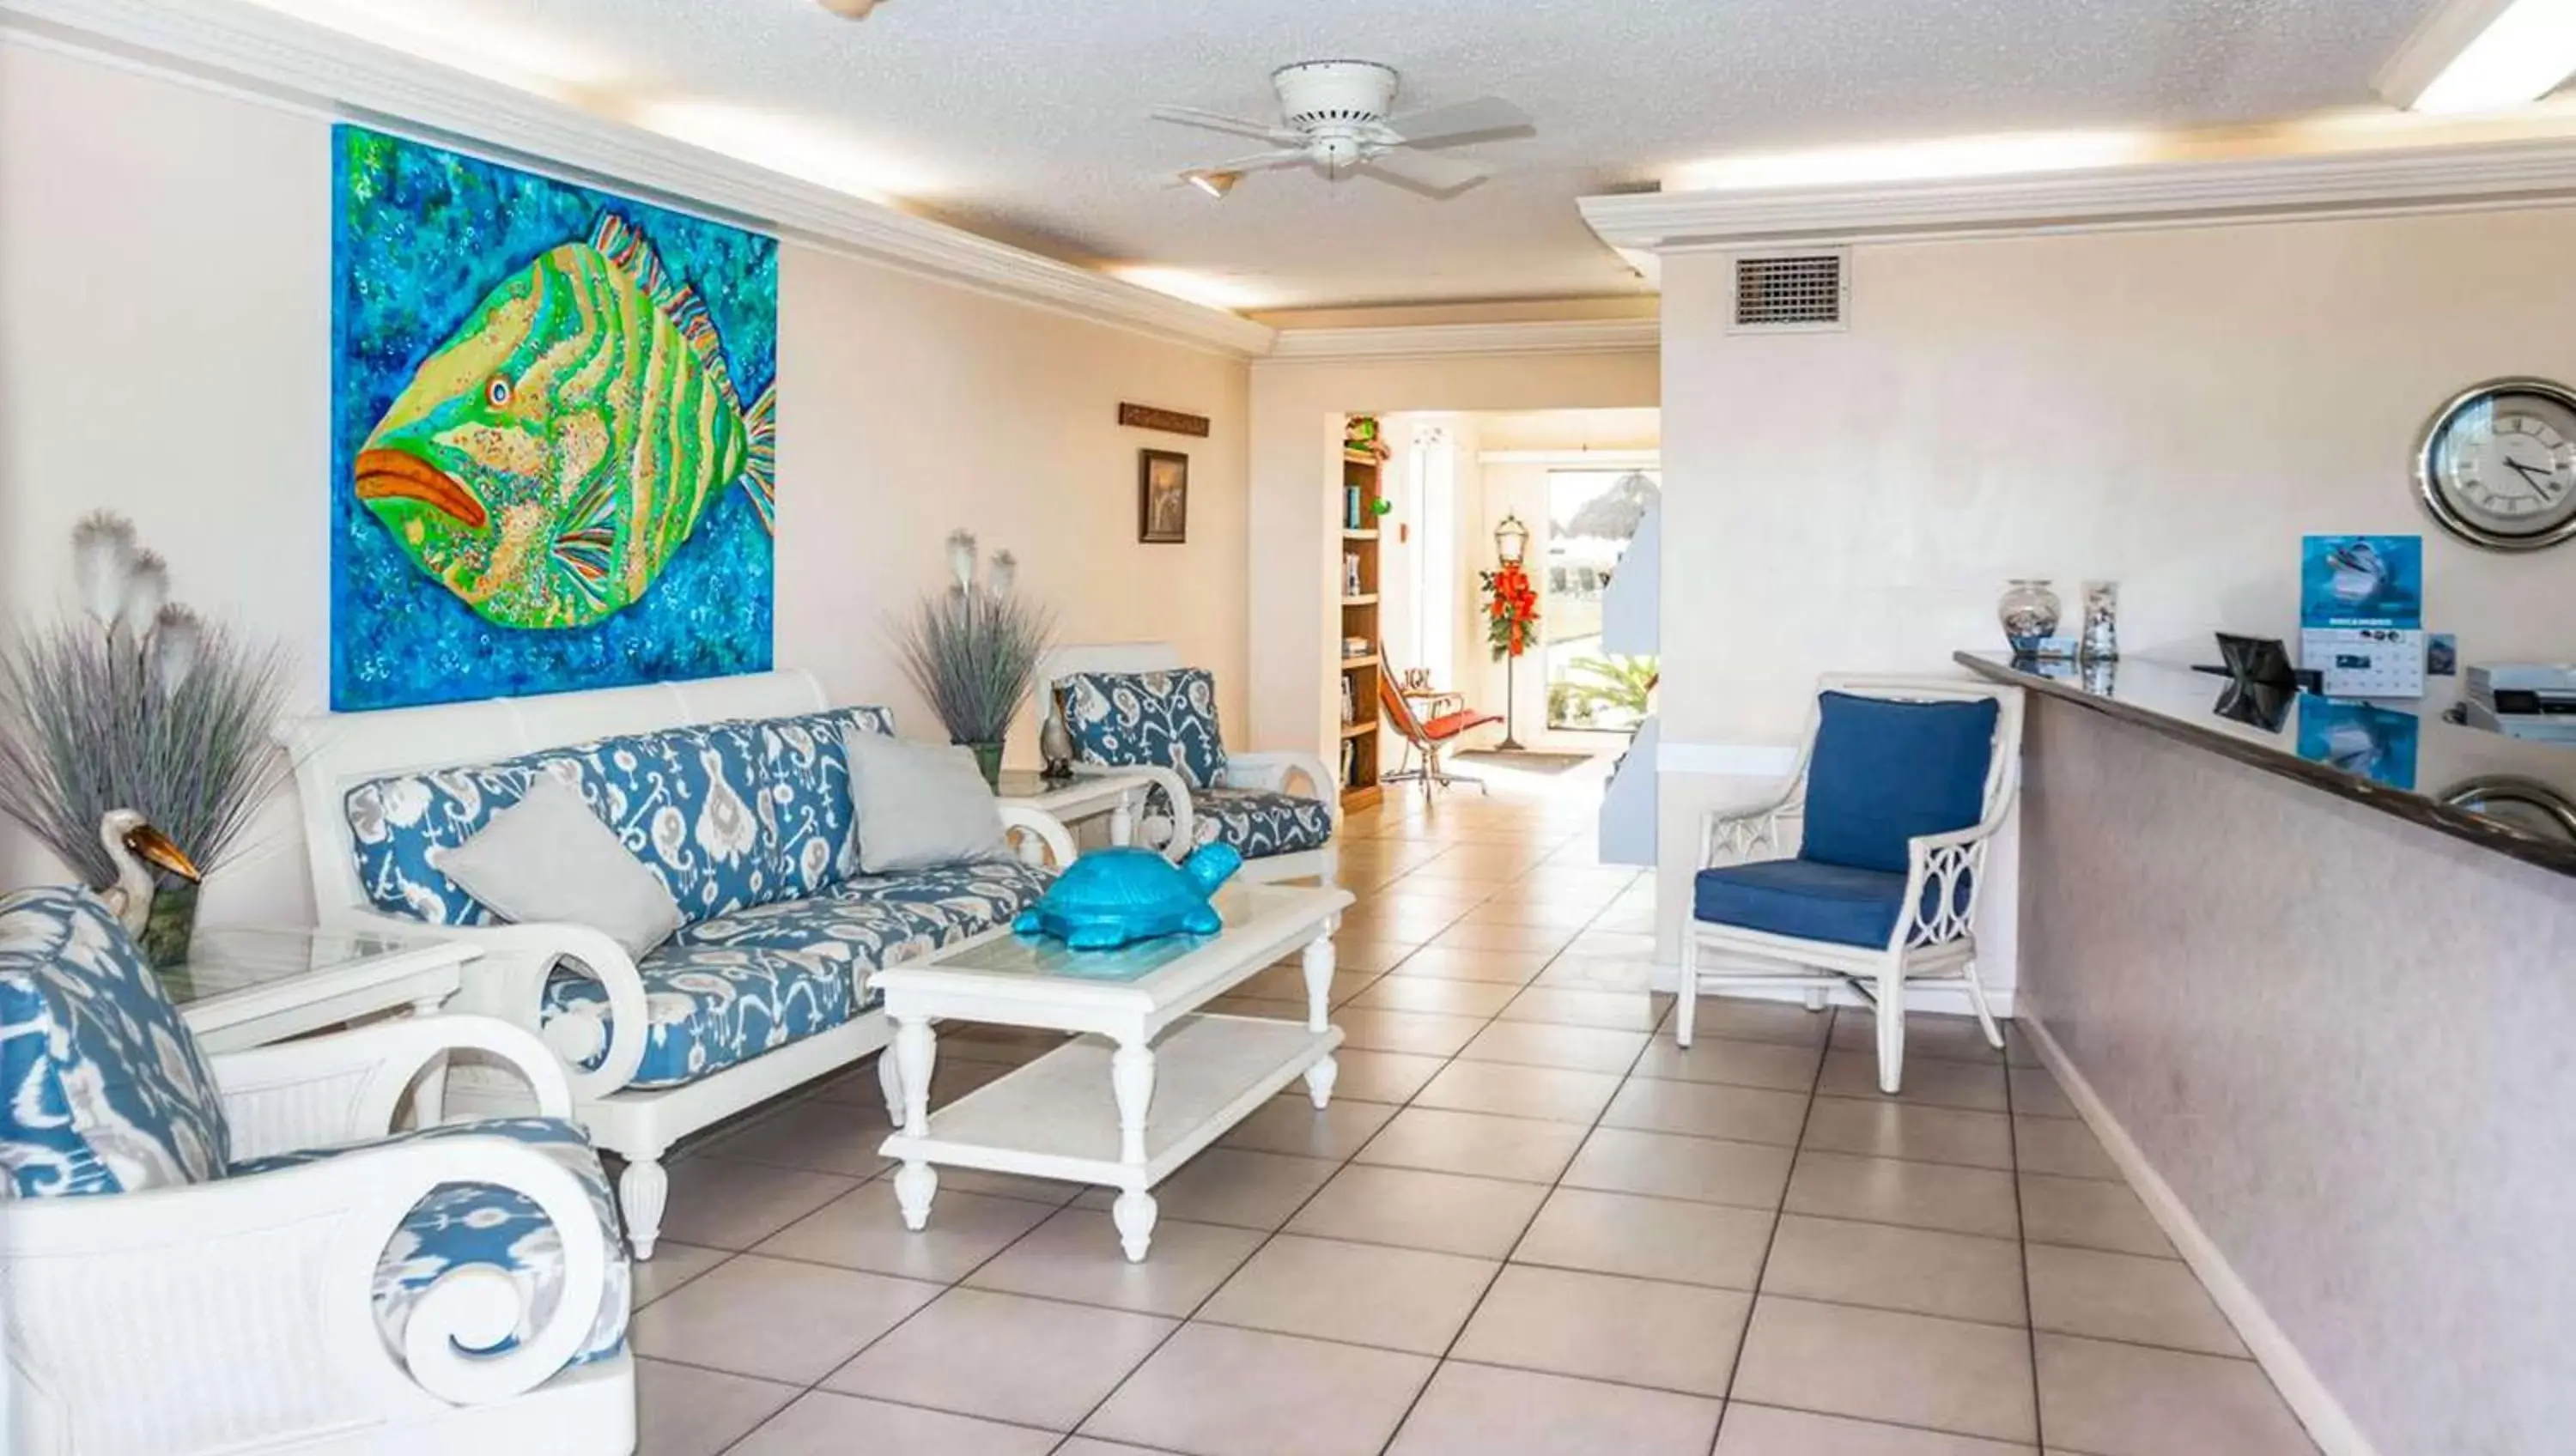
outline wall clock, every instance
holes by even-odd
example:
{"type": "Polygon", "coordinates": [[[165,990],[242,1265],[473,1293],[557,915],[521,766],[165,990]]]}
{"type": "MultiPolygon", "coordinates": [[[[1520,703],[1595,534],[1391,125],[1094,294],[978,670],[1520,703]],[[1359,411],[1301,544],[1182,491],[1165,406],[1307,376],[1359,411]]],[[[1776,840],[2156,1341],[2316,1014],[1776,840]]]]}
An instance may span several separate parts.
{"type": "Polygon", "coordinates": [[[2416,456],[2416,486],[2424,505],[2446,530],[2471,543],[2495,550],[2533,550],[2576,538],[2576,395],[2563,386],[2534,378],[2506,378],[2475,385],[2448,402],[2428,423],[2416,456]]]}

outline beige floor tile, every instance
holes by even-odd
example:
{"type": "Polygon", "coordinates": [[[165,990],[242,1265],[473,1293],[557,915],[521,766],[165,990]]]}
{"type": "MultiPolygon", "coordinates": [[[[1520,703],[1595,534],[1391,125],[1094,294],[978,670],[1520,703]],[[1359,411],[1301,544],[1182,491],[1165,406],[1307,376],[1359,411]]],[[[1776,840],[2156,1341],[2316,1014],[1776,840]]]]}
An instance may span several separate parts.
{"type": "Polygon", "coordinates": [[[1544,1183],[1554,1182],[1585,1138],[1584,1130],[1574,1125],[1426,1108],[1406,1108],[1357,1154],[1360,1162],[1544,1183]]]}
{"type": "Polygon", "coordinates": [[[638,1443],[637,1456],[716,1456],[802,1393],[798,1387],[648,1359],[634,1361],[636,1378],[638,1443]]]}
{"type": "Polygon", "coordinates": [[[1147,1260],[1131,1263],[1125,1257],[1108,1213],[1068,1207],[968,1277],[968,1286],[1170,1316],[1184,1316],[1227,1278],[1259,1245],[1265,1235],[1249,1230],[1169,1219],[1157,1221],[1147,1260]]]}
{"type": "Polygon", "coordinates": [[[1761,1276],[1764,1293],[2019,1326],[2027,1323],[2021,1246],[2015,1241],[1939,1231],[1793,1215],[1784,1216],[1761,1276]]]}
{"type": "Polygon", "coordinates": [[[942,1193],[954,1191],[1040,1203],[1052,1208],[1062,1206],[1084,1191],[1087,1185],[975,1169],[943,1168],[939,1170],[939,1188],[942,1193]]]}
{"type": "Polygon", "coordinates": [[[1685,1199],[1769,1210],[1778,1207],[1789,1178],[1793,1155],[1789,1148],[1727,1140],[1604,1127],[1594,1129],[1561,1179],[1566,1186],[1685,1199]]]}
{"type": "Polygon", "coordinates": [[[1811,1148],[1798,1154],[1785,1205],[1790,1212],[2006,1238],[2016,1237],[2018,1224],[2012,1175],[2003,1171],[1824,1152],[1811,1148]]]}
{"type": "Polygon", "coordinates": [[[1345,916],[1344,931],[1359,939],[1419,944],[1433,942],[1453,925],[1463,910],[1463,906],[1401,908],[1364,902],[1345,916]]]}
{"type": "Polygon", "coordinates": [[[1856,1099],[1818,1096],[1808,1117],[1804,1147],[1869,1156],[1963,1165],[2008,1171],[2014,1166],[2012,1122],[2003,1115],[1910,1105],[1881,1099],[1856,1099]]]}
{"type": "MultiPolygon", "coordinates": [[[[1902,1070],[1902,1086],[1895,1099],[1905,1103],[1999,1113],[2008,1111],[2004,1066],[1999,1060],[1980,1062],[1909,1058],[1902,1070]]],[[[1885,1097],[1878,1086],[1875,1052],[1833,1051],[1826,1056],[1816,1091],[1824,1094],[1865,1099],[1885,1097]]]]}
{"type": "Polygon", "coordinates": [[[1432,937],[1428,943],[1433,948],[1478,951],[1505,951],[1554,956],[1572,939],[1573,931],[1560,928],[1463,923],[1452,925],[1432,937]]]}
{"type": "Polygon", "coordinates": [[[1486,1018],[1494,1015],[1519,992],[1510,984],[1410,975],[1400,968],[1380,978],[1349,1004],[1353,1007],[1486,1018]]]}
{"type": "MultiPolygon", "coordinates": [[[[967,1023],[942,1026],[938,1039],[938,1056],[945,1060],[988,1062],[1005,1065],[1021,1065],[1059,1047],[1066,1038],[1062,1033],[1040,1028],[1023,1028],[967,1023]]],[[[865,1066],[870,1078],[874,1076],[873,1062],[865,1066]]]]}
{"type": "Polygon", "coordinates": [[[1809,1102],[1804,1095],[1724,1085],[1631,1078],[1614,1099],[1601,1120],[1608,1126],[1790,1146],[1797,1145],[1809,1102]]]}
{"type": "Polygon", "coordinates": [[[1624,1074],[1650,1040],[1650,1033],[1541,1023],[1497,1021],[1488,1026],[1457,1055],[1462,1059],[1624,1074]]]}
{"type": "Polygon", "coordinates": [[[1426,947],[1406,957],[1395,967],[1410,977],[1431,977],[1506,984],[1516,986],[1529,982],[1543,970],[1552,956],[1542,952],[1467,950],[1426,947]]]}
{"type": "Polygon", "coordinates": [[[1603,1191],[1560,1188],[1552,1194],[1512,1255],[1515,1262],[1747,1290],[1757,1287],[1774,1218],[1768,1211],[1603,1191]]]}
{"type": "Polygon", "coordinates": [[[2012,1110],[2020,1116],[2072,1118],[2079,1116],[2075,1107],[2055,1078],[2043,1067],[2011,1066],[2009,1070],[2012,1110]]]}
{"type": "Polygon", "coordinates": [[[1389,1450],[1389,1456],[1633,1456],[1704,1456],[1722,1407],[1716,1400],[1571,1378],[1453,1361],[1442,1366],[1422,1395],[1389,1450]]]}
{"type": "MultiPolygon", "coordinates": [[[[812,1099],[870,1110],[879,1126],[886,1126],[888,1118],[876,1065],[880,1052],[843,1071],[813,1083],[804,1095],[812,1099]]],[[[987,1056],[1015,1055],[1014,1063],[1035,1058],[1036,1049],[996,1049],[987,1056]]],[[[939,1050],[942,1057],[955,1055],[944,1043],[939,1050]]]]}
{"type": "Polygon", "coordinates": [[[1428,1357],[1194,1322],[1179,1332],[1136,1372],[1083,1427],[1084,1434],[1206,1456],[1376,1456],[1393,1433],[1436,1366],[1428,1357]]]}
{"type": "Polygon", "coordinates": [[[1354,935],[1346,931],[1335,938],[1337,973],[1382,973],[1414,954],[1422,942],[1398,937],[1373,937],[1354,935]]]}
{"type": "Polygon", "coordinates": [[[1357,1049],[1345,1046],[1336,1052],[1337,1075],[1332,1094],[1334,1098],[1400,1104],[1408,1100],[1447,1064],[1441,1057],[1357,1049]]]}
{"type": "Polygon", "coordinates": [[[2020,1182],[2022,1208],[2030,1242],[2099,1249],[2162,1258],[2178,1257],[2170,1242],[2138,1196],[2123,1182],[2023,1173],[2020,1182]]]}
{"type": "Polygon", "coordinates": [[[905,1229],[891,1183],[881,1179],[862,1186],[757,1245],[755,1253],[944,1283],[956,1281],[1050,1216],[1049,1207],[1039,1203],[939,1188],[926,1227],[918,1233],[905,1229]]]}
{"type": "Polygon", "coordinates": [[[1590,1125],[1620,1088],[1621,1080],[1616,1074],[1461,1060],[1450,1064],[1417,1094],[1414,1105],[1559,1121],[1590,1125]]]}
{"type": "Polygon", "coordinates": [[[2014,1141],[2021,1171],[2072,1177],[2121,1180],[2121,1172],[2086,1124],[2074,1120],[2040,1117],[2018,1117],[2013,1120],[2014,1141]]]}
{"type": "Polygon", "coordinates": [[[1351,1006],[1336,1010],[1331,1021],[1343,1031],[1346,1045],[1360,1049],[1446,1057],[1454,1055],[1485,1025],[1479,1017],[1408,1012],[1351,1006]]]}
{"type": "Polygon", "coordinates": [[[674,1241],[727,1250],[744,1250],[860,1185],[858,1178],[695,1154],[669,1164],[669,1200],[660,1235],[674,1241]]]}
{"type": "Polygon", "coordinates": [[[1213,999],[1205,1004],[1205,1010],[1211,1013],[1304,1023],[1308,1007],[1302,999],[1290,1000],[1228,994],[1213,999]]]}
{"type": "Polygon", "coordinates": [[[975,1091],[1016,1071],[1019,1064],[1002,1060],[983,1060],[942,1056],[935,1061],[930,1102],[934,1110],[954,1102],[975,1091]]]}
{"type": "Polygon", "coordinates": [[[2039,1456],[2036,1448],[2025,1445],[1750,1404],[1739,1400],[1728,1405],[1714,1456],[2039,1456]]]}
{"type": "Polygon", "coordinates": [[[1651,930],[1640,932],[1619,932],[1596,925],[1579,932],[1567,945],[1561,955],[1570,957],[1609,960],[1650,960],[1656,952],[1655,938],[1651,930]]]}
{"type": "Polygon", "coordinates": [[[819,1390],[808,1393],[732,1449],[728,1456],[1046,1456],[1060,1439],[1055,1433],[819,1390]]]}
{"type": "Polygon", "coordinates": [[[2007,1021],[2002,1023],[2007,1043],[2004,1054],[2007,1065],[2019,1067],[2040,1067],[2044,1065],[2030,1036],[2021,1030],[2015,1022],[2007,1021]]]}
{"type": "Polygon", "coordinates": [[[1499,1266],[1495,1261],[1427,1251],[1282,1234],[1261,1248],[1198,1312],[1197,1318],[1226,1324],[1431,1355],[1440,1354],[1462,1326],[1499,1266]]]}
{"type": "Polygon", "coordinates": [[[1714,1397],[1725,1393],[1750,1299],[1742,1292],[1523,1265],[1509,1265],[1497,1279],[1451,1353],[1453,1358],[1615,1381],[1714,1397]]]}
{"type": "Polygon", "coordinates": [[[1766,1294],[1757,1302],[1733,1392],[1739,1400],[2029,1443],[2037,1440],[2029,1336],[2022,1330],[1889,1311],[1807,1302],[1766,1294]]]}
{"type": "MultiPolygon", "coordinates": [[[[1232,994],[1305,1003],[1307,992],[1302,966],[1294,956],[1284,964],[1273,966],[1237,985],[1232,994]]],[[[1378,978],[1380,972],[1337,969],[1331,978],[1328,993],[1328,1005],[1339,1005],[1361,993],[1378,978]]]]}
{"type": "Polygon", "coordinates": [[[1498,925],[1579,930],[1589,925],[1599,914],[1597,906],[1583,902],[1569,903],[1534,900],[1512,895],[1504,895],[1472,908],[1460,921],[1460,925],[1498,925]]]}
{"type": "Polygon", "coordinates": [[[1821,1046],[1828,1036],[1833,1017],[1828,1013],[1811,1012],[1795,1003],[1703,994],[1697,1002],[1695,1032],[1697,1036],[1821,1046]]]}
{"type": "Polygon", "coordinates": [[[1661,1013],[1651,996],[1635,992],[1598,991],[1534,985],[1523,990],[1500,1014],[1502,1020],[1596,1027],[1637,1032],[1653,1032],[1661,1013]]]}
{"type": "Polygon", "coordinates": [[[2139,1343],[2208,1354],[2251,1358],[2250,1354],[2188,1266],[2176,1260],[2036,1244],[2029,1249],[2028,1274],[2034,1326],[2042,1330],[2139,1343]]]}
{"type": "MultiPolygon", "coordinates": [[[[1913,1011],[1905,1018],[1905,1060],[1909,1063],[1917,1057],[1968,1061],[2002,1066],[2004,1053],[1985,1042],[1980,1024],[1971,1016],[1936,1015],[1913,1011]]],[[[1837,1014],[1831,1040],[1836,1051],[1874,1051],[1876,1043],[1876,1018],[1864,1009],[1844,1008],[1837,1014]]]]}
{"type": "Polygon", "coordinates": [[[1742,1041],[1702,1034],[1690,1048],[1681,1048],[1669,1035],[1657,1036],[1635,1066],[1634,1075],[1660,1079],[1724,1084],[1802,1093],[1814,1090],[1821,1056],[1820,1047],[1785,1043],[1742,1041]]]}
{"type": "Polygon", "coordinates": [[[731,1252],[680,1243],[666,1239],[658,1242],[652,1259],[632,1264],[633,1304],[639,1309],[673,1291],[731,1257],[731,1252]]]}
{"type": "Polygon", "coordinates": [[[1660,971],[1650,958],[1578,955],[1571,950],[1553,959],[1532,984],[1538,986],[1640,995],[1650,990],[1660,971]]]}
{"type": "Polygon", "coordinates": [[[637,1354],[767,1379],[810,1385],[940,1293],[939,1285],[745,1254],[706,1274],[634,1316],[632,1344],[637,1354]]]}
{"type": "Polygon", "coordinates": [[[856,1104],[811,1097],[795,1100],[711,1138],[692,1151],[696,1154],[858,1177],[870,1177],[892,1165],[876,1153],[890,1129],[880,1097],[856,1104]]]}
{"type": "Polygon", "coordinates": [[[1410,1169],[1353,1164],[1342,1169],[1286,1226],[1290,1233],[1431,1250],[1499,1260],[1509,1253],[1548,1194],[1543,1185],[1410,1169]]]}
{"type": "Polygon", "coordinates": [[[2105,1456],[2314,1456],[2315,1448],[2260,1368],[2251,1362],[2043,1333],[2037,1337],[2040,1402],[2050,1442],[2067,1450],[2105,1456]]]}
{"type": "Polygon", "coordinates": [[[1058,1430],[1071,1430],[1176,1328],[1176,1321],[1135,1313],[963,1288],[949,1291],[825,1380],[827,1389],[1058,1430]]]}
{"type": "Polygon", "coordinates": [[[1232,1128],[1218,1145],[1338,1161],[1349,1158],[1374,1136],[1399,1110],[1391,1105],[1336,1096],[1325,1110],[1314,1109],[1303,1089],[1276,1097],[1232,1128]]]}
{"type": "Polygon", "coordinates": [[[1090,1437],[1076,1436],[1056,1448],[1054,1456],[1165,1456],[1152,1448],[1102,1440],[1090,1437]]]}
{"type": "MultiPolygon", "coordinates": [[[[1153,1190],[1161,1217],[1269,1231],[1277,1228],[1335,1174],[1336,1162],[1250,1150],[1218,1147],[1205,1150],[1153,1190]]],[[[1109,1210],[1117,1196],[1108,1189],[1091,1189],[1075,1201],[1079,1207],[1109,1210]]]]}

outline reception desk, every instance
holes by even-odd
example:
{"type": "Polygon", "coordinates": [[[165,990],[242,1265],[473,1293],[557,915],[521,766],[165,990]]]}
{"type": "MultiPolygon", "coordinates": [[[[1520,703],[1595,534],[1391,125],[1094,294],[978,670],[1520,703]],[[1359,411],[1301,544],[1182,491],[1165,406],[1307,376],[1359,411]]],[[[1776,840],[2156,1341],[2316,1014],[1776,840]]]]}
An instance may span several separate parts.
{"type": "Polygon", "coordinates": [[[2402,723],[2319,697],[2249,703],[2218,678],[2139,662],[2050,676],[1996,655],[1960,653],[1971,672],[2025,688],[2030,705],[2021,814],[2020,1015],[2085,1112],[2328,1449],[2393,1455],[2576,1452],[2576,826],[2560,825],[2551,796],[2576,802],[2576,749],[2526,743],[2409,712],[2402,723]]]}

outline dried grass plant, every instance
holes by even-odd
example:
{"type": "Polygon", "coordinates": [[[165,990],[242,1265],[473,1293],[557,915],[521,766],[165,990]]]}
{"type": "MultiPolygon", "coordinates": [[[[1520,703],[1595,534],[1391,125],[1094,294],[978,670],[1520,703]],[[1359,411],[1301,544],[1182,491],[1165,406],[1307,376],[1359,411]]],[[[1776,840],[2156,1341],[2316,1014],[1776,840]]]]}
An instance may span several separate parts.
{"type": "Polygon", "coordinates": [[[973,745],[999,744],[1034,688],[1040,661],[1052,643],[1055,623],[1051,610],[1016,592],[1016,562],[1007,550],[993,554],[989,573],[979,571],[978,541],[972,533],[958,529],[947,538],[952,583],[927,594],[892,626],[894,643],[906,676],[931,706],[954,742],[973,745]]]}

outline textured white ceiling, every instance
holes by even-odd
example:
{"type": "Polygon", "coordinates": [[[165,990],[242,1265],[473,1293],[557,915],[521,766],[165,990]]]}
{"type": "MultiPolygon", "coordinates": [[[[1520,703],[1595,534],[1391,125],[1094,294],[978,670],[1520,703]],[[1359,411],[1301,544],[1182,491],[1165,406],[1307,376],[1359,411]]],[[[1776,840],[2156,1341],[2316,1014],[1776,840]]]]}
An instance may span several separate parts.
{"type": "Polygon", "coordinates": [[[368,17],[350,29],[410,25],[451,38],[496,32],[529,37],[519,63],[590,87],[603,109],[689,97],[783,108],[879,163],[907,202],[970,228],[1081,261],[1145,263],[1213,275],[1253,307],[1607,293],[1641,286],[1578,220],[1576,196],[1648,183],[1673,166],[1716,153],[2041,129],[2194,127],[2264,121],[2370,101],[2369,79],[2426,9],[2430,0],[1275,0],[885,0],[865,22],[837,20],[808,0],[268,0],[308,14],[335,7],[368,17]],[[1536,136],[1459,149],[1505,168],[1492,182],[1442,201],[1360,178],[1331,183],[1304,171],[1253,176],[1220,204],[1171,183],[1177,170],[1258,146],[1147,119],[1146,107],[1166,101],[1267,118],[1275,112],[1266,73],[1289,60],[1338,56],[1383,60],[1403,72],[1399,110],[1497,93],[1533,114],[1536,136]]]}

